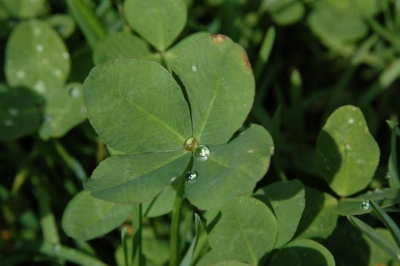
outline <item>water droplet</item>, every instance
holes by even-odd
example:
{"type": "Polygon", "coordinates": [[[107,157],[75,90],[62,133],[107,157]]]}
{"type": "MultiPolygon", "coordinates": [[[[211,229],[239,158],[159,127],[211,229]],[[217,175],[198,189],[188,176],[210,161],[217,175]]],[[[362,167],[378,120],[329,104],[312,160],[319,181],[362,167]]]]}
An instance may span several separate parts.
{"type": "Polygon", "coordinates": [[[43,83],[44,82],[39,80],[34,86],[34,89],[40,94],[44,94],[46,91],[45,84],[43,83]]]}
{"type": "Polygon", "coordinates": [[[350,150],[351,148],[351,147],[347,142],[344,146],[346,150],[350,150]]]}
{"type": "Polygon", "coordinates": [[[61,246],[58,244],[54,244],[53,246],[53,250],[56,254],[57,253],[61,251],[61,246]]]}
{"type": "Polygon", "coordinates": [[[199,145],[199,143],[196,138],[192,137],[191,137],[185,141],[185,145],[184,146],[185,150],[190,151],[194,151],[199,145]]]}
{"type": "Polygon", "coordinates": [[[198,161],[206,161],[210,157],[210,153],[211,153],[209,148],[208,147],[204,145],[199,145],[195,150],[194,155],[198,161]]]}
{"type": "Polygon", "coordinates": [[[43,45],[40,44],[36,46],[36,50],[39,52],[43,52],[44,48],[43,45]]]}
{"type": "Polygon", "coordinates": [[[377,188],[373,191],[376,193],[382,193],[383,191],[381,189],[377,188]]]}
{"type": "Polygon", "coordinates": [[[78,87],[75,87],[71,88],[69,93],[72,98],[78,98],[80,95],[80,89],[78,87]]]}
{"type": "Polygon", "coordinates": [[[253,150],[248,150],[247,153],[253,153],[255,151],[253,150]]]}
{"type": "Polygon", "coordinates": [[[355,111],[358,109],[356,107],[352,107],[352,110],[355,111]]]}
{"type": "Polygon", "coordinates": [[[64,59],[68,59],[70,57],[68,53],[66,52],[65,51],[62,55],[62,56],[64,59]]]}
{"type": "Polygon", "coordinates": [[[191,68],[193,72],[197,72],[198,68],[197,70],[197,66],[193,65],[192,66],[191,68]]]}
{"type": "Polygon", "coordinates": [[[270,154],[273,155],[274,153],[275,147],[271,147],[270,150],[270,154]]]}
{"type": "Polygon", "coordinates": [[[9,119],[7,119],[4,121],[4,125],[9,127],[13,125],[13,121],[9,119]]]}
{"type": "Polygon", "coordinates": [[[35,35],[39,35],[41,33],[41,29],[38,27],[34,27],[33,30],[33,34],[35,35]]]}
{"type": "Polygon", "coordinates": [[[50,123],[53,121],[53,117],[49,115],[46,115],[44,119],[45,122],[50,123]]]}
{"type": "Polygon", "coordinates": [[[355,120],[354,118],[349,118],[348,123],[350,124],[354,124],[355,120]]]}
{"type": "Polygon", "coordinates": [[[21,70],[20,69],[17,73],[17,77],[21,79],[25,77],[25,72],[21,70]]]}
{"type": "Polygon", "coordinates": [[[8,112],[11,116],[18,116],[19,112],[20,111],[16,108],[10,108],[9,107],[8,112]]]}
{"type": "Polygon", "coordinates": [[[390,179],[391,177],[391,175],[388,171],[385,176],[386,179],[390,179]]]}
{"type": "Polygon", "coordinates": [[[188,183],[194,183],[197,179],[198,178],[198,174],[197,173],[193,171],[190,171],[186,174],[185,179],[188,183]]]}
{"type": "Polygon", "coordinates": [[[176,179],[176,177],[172,177],[171,179],[171,183],[175,181],[176,179]]]}
{"type": "Polygon", "coordinates": [[[369,200],[364,200],[363,198],[363,201],[360,207],[361,207],[361,210],[366,211],[370,210],[371,207],[370,204],[369,200]]]}
{"type": "Polygon", "coordinates": [[[62,71],[58,70],[55,70],[54,73],[56,76],[61,77],[62,75],[62,71]]]}

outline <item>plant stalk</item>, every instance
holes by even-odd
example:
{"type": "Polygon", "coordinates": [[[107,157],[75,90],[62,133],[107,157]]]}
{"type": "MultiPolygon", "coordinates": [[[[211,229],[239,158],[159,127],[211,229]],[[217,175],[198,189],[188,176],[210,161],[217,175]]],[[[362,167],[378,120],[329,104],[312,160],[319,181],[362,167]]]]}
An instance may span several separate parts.
{"type": "Polygon", "coordinates": [[[141,203],[139,204],[134,204],[133,209],[133,218],[132,222],[133,232],[133,238],[132,262],[132,266],[140,266],[144,265],[143,261],[142,250],[142,205],[141,203]]]}
{"type": "Polygon", "coordinates": [[[171,229],[170,238],[170,246],[171,250],[169,266],[177,266],[179,262],[180,248],[179,230],[180,224],[180,214],[182,203],[184,198],[185,176],[187,172],[191,170],[193,163],[193,156],[191,158],[188,165],[185,170],[179,178],[178,188],[176,193],[172,215],[171,229]]]}

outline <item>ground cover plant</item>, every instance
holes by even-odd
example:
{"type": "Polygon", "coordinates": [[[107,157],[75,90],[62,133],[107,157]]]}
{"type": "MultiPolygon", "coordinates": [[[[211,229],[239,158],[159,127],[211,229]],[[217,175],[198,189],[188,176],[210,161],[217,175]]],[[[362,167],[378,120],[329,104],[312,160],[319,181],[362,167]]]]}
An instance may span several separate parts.
{"type": "Polygon", "coordinates": [[[257,1],[235,0],[115,0],[0,0],[0,32],[3,70],[0,77],[0,265],[168,265],[172,266],[249,265],[400,265],[400,235],[399,222],[400,184],[397,155],[399,98],[400,6],[395,0],[263,0],[257,1]]]}

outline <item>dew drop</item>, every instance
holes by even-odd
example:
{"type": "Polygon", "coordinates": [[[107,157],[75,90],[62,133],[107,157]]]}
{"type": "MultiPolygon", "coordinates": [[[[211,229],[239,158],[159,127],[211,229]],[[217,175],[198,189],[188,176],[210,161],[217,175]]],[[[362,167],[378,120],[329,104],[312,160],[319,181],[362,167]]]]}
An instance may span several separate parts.
{"type": "Polygon", "coordinates": [[[58,70],[55,70],[54,73],[56,76],[61,77],[62,75],[62,71],[58,70]]]}
{"type": "Polygon", "coordinates": [[[354,124],[355,120],[354,118],[349,118],[348,121],[349,124],[354,124]]]}
{"type": "Polygon", "coordinates": [[[271,147],[270,150],[270,154],[273,155],[275,150],[275,147],[271,147]]]}
{"type": "Polygon", "coordinates": [[[74,87],[70,89],[69,93],[72,98],[78,98],[80,95],[80,91],[78,87],[74,87]]]}
{"type": "Polygon", "coordinates": [[[42,80],[41,82],[40,79],[34,86],[34,88],[38,93],[43,94],[46,92],[46,89],[44,84],[42,80]]]}
{"type": "Polygon", "coordinates": [[[17,77],[21,79],[25,77],[25,72],[21,70],[20,69],[17,73],[17,77]]]}
{"type": "Polygon", "coordinates": [[[350,150],[351,148],[351,147],[347,142],[344,146],[346,150],[350,150]]]}
{"type": "Polygon", "coordinates": [[[39,52],[43,52],[44,48],[43,45],[40,44],[36,46],[36,50],[39,52]]]}
{"type": "Polygon", "coordinates": [[[209,159],[211,153],[209,147],[208,147],[204,145],[199,145],[195,150],[194,155],[198,161],[205,161],[209,159]]]}
{"type": "Polygon", "coordinates": [[[41,33],[41,29],[38,27],[34,27],[33,30],[33,34],[35,35],[39,35],[41,33]]]}
{"type": "Polygon", "coordinates": [[[188,183],[194,183],[197,179],[198,178],[198,174],[197,173],[193,171],[190,171],[186,174],[185,179],[188,183]]]}
{"type": "Polygon", "coordinates": [[[199,145],[199,143],[196,138],[192,137],[189,138],[185,141],[185,145],[184,146],[185,150],[190,151],[194,151],[199,145]]]}
{"type": "Polygon", "coordinates": [[[65,51],[62,55],[62,56],[64,59],[68,59],[70,57],[68,53],[66,52],[65,51]]]}
{"type": "Polygon", "coordinates": [[[176,179],[176,177],[172,177],[171,179],[171,183],[175,181],[176,179]]]}
{"type": "Polygon", "coordinates": [[[374,191],[374,192],[379,194],[383,192],[382,189],[376,188],[374,191]]]}
{"type": "Polygon", "coordinates": [[[13,125],[13,121],[9,119],[7,119],[4,121],[4,125],[8,127],[11,127],[13,125]]]}
{"type": "Polygon", "coordinates": [[[391,177],[391,175],[388,171],[385,176],[386,179],[390,179],[391,177]]]}
{"type": "Polygon", "coordinates": [[[61,246],[58,244],[54,244],[53,247],[53,252],[57,253],[61,251],[61,246]]]}
{"type": "Polygon", "coordinates": [[[9,107],[8,112],[11,116],[18,116],[19,112],[20,111],[16,108],[10,108],[9,107]]]}
{"type": "Polygon", "coordinates": [[[49,115],[46,115],[44,119],[45,122],[50,123],[53,121],[53,117],[49,115]]]}
{"type": "Polygon", "coordinates": [[[255,151],[253,150],[248,150],[247,153],[253,153],[255,151]]]}
{"type": "Polygon", "coordinates": [[[197,72],[198,68],[197,70],[197,66],[193,65],[192,66],[191,68],[193,72],[197,72]]]}
{"type": "Polygon", "coordinates": [[[360,210],[366,211],[370,210],[371,207],[370,204],[369,200],[364,200],[363,198],[363,201],[360,207],[362,209],[360,210]]]}

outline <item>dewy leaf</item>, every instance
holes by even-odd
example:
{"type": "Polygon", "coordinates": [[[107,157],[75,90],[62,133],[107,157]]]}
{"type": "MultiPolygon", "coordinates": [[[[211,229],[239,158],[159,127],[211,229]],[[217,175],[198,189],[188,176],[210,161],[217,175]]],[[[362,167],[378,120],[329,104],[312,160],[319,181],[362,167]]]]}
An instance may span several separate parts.
{"type": "Polygon", "coordinates": [[[35,20],[20,23],[13,31],[7,43],[6,52],[5,72],[8,84],[12,87],[25,87],[35,90],[37,93],[46,95],[47,92],[59,88],[63,86],[69,74],[70,64],[69,54],[63,41],[53,29],[45,23],[35,20]]]}
{"type": "Polygon", "coordinates": [[[211,35],[185,47],[175,60],[172,69],[179,77],[186,89],[191,106],[191,110],[193,126],[193,135],[201,144],[208,145],[217,145],[226,143],[232,136],[234,132],[238,130],[245,120],[251,108],[254,98],[255,84],[252,69],[246,53],[243,48],[224,35],[211,35]]]}
{"type": "Polygon", "coordinates": [[[148,58],[151,54],[147,43],[146,43],[140,38],[132,34],[125,32],[115,32],[109,34],[104,38],[98,41],[94,50],[93,55],[93,60],[96,65],[100,64],[113,59],[126,58],[140,58],[144,59],[148,58]]]}
{"type": "Polygon", "coordinates": [[[220,257],[226,260],[236,260],[250,263],[253,265],[258,265],[259,260],[268,252],[273,249],[277,234],[277,222],[273,213],[265,204],[258,200],[250,197],[241,197],[233,200],[225,207],[220,210],[213,210],[207,219],[207,227],[209,243],[213,251],[217,253],[220,257]]]}
{"type": "Polygon", "coordinates": [[[291,180],[293,181],[277,182],[267,186],[257,191],[255,197],[266,203],[267,205],[271,205],[278,222],[278,232],[277,241],[274,248],[278,248],[289,242],[295,234],[306,204],[305,199],[305,192],[303,184],[298,180],[291,180]]]}
{"type": "Polygon", "coordinates": [[[339,108],[331,114],[318,137],[317,146],[317,156],[322,175],[332,189],[340,196],[348,196],[358,192],[365,188],[371,182],[379,161],[380,151],[376,142],[369,132],[366,122],[362,113],[359,109],[353,106],[344,106],[339,108]]]}
{"type": "Polygon", "coordinates": [[[337,206],[336,210],[339,214],[344,216],[353,215],[359,215],[367,213],[372,211],[372,209],[362,209],[361,205],[363,201],[372,200],[378,203],[381,208],[389,207],[400,202],[400,189],[396,189],[384,188],[384,189],[371,192],[371,191],[353,198],[342,199],[337,206]]]}
{"type": "Polygon", "coordinates": [[[137,59],[118,59],[97,66],[93,68],[84,84],[84,99],[88,116],[94,128],[105,143],[112,148],[128,153],[141,153],[170,151],[183,149],[185,140],[191,136],[191,125],[188,105],[179,86],[165,68],[154,62],[137,59]]]}
{"type": "Polygon", "coordinates": [[[297,230],[295,238],[303,239],[310,238],[321,239],[325,239],[332,233],[335,228],[337,223],[338,215],[335,209],[337,205],[337,200],[329,194],[321,192],[317,190],[306,187],[305,186],[306,205],[297,230]]]}
{"type": "Polygon", "coordinates": [[[47,1],[45,0],[33,0],[35,1],[29,0],[31,1],[23,0],[2,0],[1,5],[14,17],[21,19],[25,19],[34,17],[39,15],[45,12],[46,10],[47,1]]]}
{"type": "Polygon", "coordinates": [[[273,149],[273,142],[271,137],[267,131],[262,127],[257,125],[253,125],[236,138],[226,145],[210,146],[211,154],[208,160],[202,161],[194,160],[193,170],[199,175],[196,182],[191,183],[187,181],[185,189],[186,196],[192,204],[201,209],[211,209],[220,207],[229,203],[233,198],[244,195],[252,192],[257,182],[264,176],[268,169],[273,149]]]}
{"type": "Polygon", "coordinates": [[[135,204],[151,200],[159,193],[170,183],[182,174],[183,169],[185,169],[190,159],[190,154],[183,149],[179,151],[159,153],[151,153],[136,155],[116,155],[108,158],[99,164],[93,173],[91,178],[84,183],[85,189],[92,193],[91,195],[100,199],[118,203],[135,204]]]}
{"type": "Polygon", "coordinates": [[[124,7],[125,17],[134,30],[156,48],[160,51],[166,50],[178,36],[185,26],[187,17],[187,8],[185,2],[182,0],[148,0],[144,1],[140,0],[125,0],[124,7]]]}
{"type": "Polygon", "coordinates": [[[128,205],[116,204],[94,198],[86,191],[82,191],[74,197],[68,204],[64,212],[62,220],[62,227],[66,234],[71,237],[78,240],[89,240],[103,235],[120,226],[130,213],[132,210],[132,206],[128,205]]]}
{"type": "Polygon", "coordinates": [[[53,90],[47,94],[47,103],[45,109],[45,118],[38,135],[43,139],[47,139],[50,137],[61,137],[74,127],[86,119],[86,112],[83,103],[83,96],[82,85],[79,83],[71,83],[64,87],[58,90],[53,90]]]}
{"type": "Polygon", "coordinates": [[[274,266],[300,265],[315,266],[335,266],[335,262],[334,258],[330,252],[325,247],[318,243],[312,240],[308,239],[299,239],[291,242],[280,250],[278,254],[274,256],[272,260],[269,265],[274,266]]]}
{"type": "Polygon", "coordinates": [[[165,59],[165,62],[169,69],[170,69],[174,61],[174,60],[183,49],[187,46],[194,42],[206,37],[210,35],[210,33],[206,32],[197,32],[188,36],[172,47],[166,51],[164,59],[165,59]]]}
{"type": "Polygon", "coordinates": [[[9,140],[18,138],[32,133],[38,129],[41,121],[41,116],[38,105],[39,101],[38,97],[36,97],[32,91],[24,88],[19,88],[17,89],[13,89],[2,91],[0,93],[0,140],[9,140]]]}

